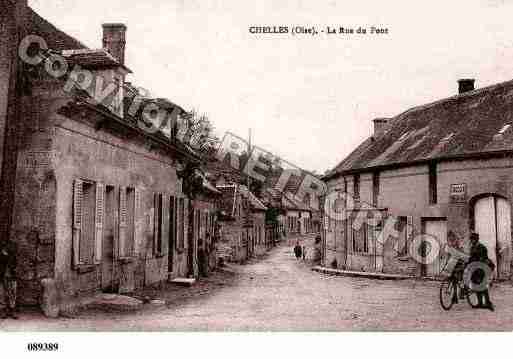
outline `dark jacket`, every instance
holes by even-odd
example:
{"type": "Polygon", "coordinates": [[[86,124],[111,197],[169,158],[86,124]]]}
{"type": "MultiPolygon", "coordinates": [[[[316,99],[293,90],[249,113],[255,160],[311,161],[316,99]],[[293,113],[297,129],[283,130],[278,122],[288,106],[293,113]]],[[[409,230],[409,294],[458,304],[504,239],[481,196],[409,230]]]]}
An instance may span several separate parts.
{"type": "Polygon", "coordinates": [[[4,246],[0,249],[0,280],[3,280],[8,268],[11,275],[16,279],[16,272],[17,260],[16,256],[17,252],[15,243],[10,241],[4,246]]]}
{"type": "Polygon", "coordinates": [[[488,263],[488,255],[487,248],[481,243],[479,242],[471,248],[469,262],[475,262],[488,263]]]}
{"type": "MultiPolygon", "coordinates": [[[[488,252],[486,246],[479,242],[472,247],[470,253],[469,263],[475,262],[479,262],[488,265],[493,272],[495,265],[488,257],[488,252]]],[[[471,275],[471,279],[472,283],[477,285],[482,284],[487,275],[485,273],[482,269],[478,269],[473,271],[471,275]]]]}

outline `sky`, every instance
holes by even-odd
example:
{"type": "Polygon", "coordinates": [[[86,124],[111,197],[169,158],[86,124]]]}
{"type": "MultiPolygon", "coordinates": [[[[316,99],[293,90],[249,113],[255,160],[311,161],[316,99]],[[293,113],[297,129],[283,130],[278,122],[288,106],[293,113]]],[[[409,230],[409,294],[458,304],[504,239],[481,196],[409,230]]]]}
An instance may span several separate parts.
{"type": "Polygon", "coordinates": [[[126,64],[134,73],[128,80],[151,91],[155,96],[165,97],[187,109],[195,109],[208,115],[220,137],[226,130],[245,137],[252,128],[253,143],[306,170],[322,173],[336,165],[372,133],[372,118],[395,116],[411,107],[457,94],[458,78],[475,78],[477,88],[513,79],[513,0],[396,1],[274,0],[148,0],[144,1],[108,0],[29,0],[29,5],[53,24],[92,48],[101,48],[101,24],[107,22],[124,22],[127,26],[126,64]],[[388,28],[388,35],[343,36],[309,35],[250,34],[250,26],[315,26],[318,31],[329,26],[388,28]]]}

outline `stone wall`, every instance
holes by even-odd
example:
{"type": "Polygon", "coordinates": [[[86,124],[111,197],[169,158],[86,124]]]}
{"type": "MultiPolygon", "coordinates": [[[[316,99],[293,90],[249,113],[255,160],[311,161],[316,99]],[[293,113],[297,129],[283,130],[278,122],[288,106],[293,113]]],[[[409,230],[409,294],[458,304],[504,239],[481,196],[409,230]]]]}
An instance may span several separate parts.
{"type": "MultiPolygon", "coordinates": [[[[448,231],[453,231],[457,240],[448,245],[468,250],[468,231],[473,228],[473,203],[479,198],[490,195],[502,197],[507,200],[510,206],[513,200],[513,159],[505,157],[500,158],[451,161],[442,162],[437,165],[437,203],[429,203],[429,175],[427,166],[412,166],[404,168],[383,171],[380,175],[380,194],[378,198],[378,208],[387,208],[386,215],[398,217],[410,217],[412,237],[423,233],[423,222],[429,220],[446,220],[448,231]],[[456,198],[451,192],[451,185],[463,186],[465,192],[456,198]]],[[[419,275],[423,273],[422,266],[409,256],[400,254],[393,238],[390,237],[384,244],[383,253],[383,272],[419,275]]],[[[340,225],[331,227],[324,225],[325,263],[328,267],[335,257],[339,265],[343,265],[344,251],[338,249],[346,239],[340,225]]],[[[368,174],[361,174],[360,179],[360,198],[366,201],[372,199],[372,181],[368,174]]],[[[351,262],[346,264],[349,269],[367,270],[370,260],[362,256],[350,256],[351,262]]],[[[353,193],[354,183],[353,176],[346,176],[348,193],[353,193]]],[[[329,188],[341,187],[343,180],[339,178],[328,183],[329,188]]],[[[506,258],[501,259],[507,263],[511,263],[511,250],[507,250],[506,258]]],[[[509,277],[512,270],[503,268],[502,277],[509,277]]]]}

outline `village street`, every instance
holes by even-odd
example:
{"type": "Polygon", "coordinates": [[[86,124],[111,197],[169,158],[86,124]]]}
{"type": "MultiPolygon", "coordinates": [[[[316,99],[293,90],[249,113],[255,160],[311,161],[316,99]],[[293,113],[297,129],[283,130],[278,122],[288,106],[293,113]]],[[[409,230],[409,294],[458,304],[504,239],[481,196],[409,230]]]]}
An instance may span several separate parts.
{"type": "Polygon", "coordinates": [[[156,296],[166,300],[168,306],[154,307],[147,306],[135,313],[84,312],[74,318],[46,319],[36,313],[21,313],[19,321],[7,320],[0,322],[0,330],[19,331],[50,331],[73,330],[100,331],[130,331],[134,330],[157,331],[234,331],[243,330],[266,331],[375,330],[513,330],[513,309],[509,301],[513,294],[513,289],[510,284],[502,284],[494,287],[492,294],[497,310],[493,313],[486,310],[472,310],[466,302],[456,305],[449,313],[442,310],[438,301],[438,283],[426,281],[389,281],[355,278],[326,276],[312,271],[310,264],[295,259],[292,254],[293,240],[271,251],[267,257],[244,265],[230,265],[190,288],[179,288],[170,286],[163,292],[158,292],[156,296]]]}

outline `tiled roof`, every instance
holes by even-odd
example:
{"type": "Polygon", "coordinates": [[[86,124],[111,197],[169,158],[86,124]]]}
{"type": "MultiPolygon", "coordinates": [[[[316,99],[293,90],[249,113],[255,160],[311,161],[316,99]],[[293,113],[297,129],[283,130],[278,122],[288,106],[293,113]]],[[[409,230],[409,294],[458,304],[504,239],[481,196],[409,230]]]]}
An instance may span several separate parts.
{"type": "Polygon", "coordinates": [[[104,49],[74,49],[72,50],[63,50],[62,54],[67,60],[71,65],[77,64],[85,68],[89,68],[93,69],[98,68],[113,68],[121,67],[125,68],[128,72],[132,72],[127,68],[121,64],[110,54],[104,49]]]}
{"type": "Polygon", "coordinates": [[[64,57],[68,60],[71,65],[78,64],[86,68],[95,68],[122,67],[131,72],[130,70],[120,63],[104,49],[90,49],[79,41],[59,29],[42,17],[29,7],[28,9],[27,30],[28,34],[37,35],[43,38],[47,44],[49,48],[55,51],[63,52],[64,57]]]}
{"type": "Polygon", "coordinates": [[[231,184],[229,185],[224,185],[215,187],[223,194],[222,199],[220,203],[221,210],[228,214],[232,215],[235,207],[235,203],[234,202],[238,192],[247,200],[248,200],[252,208],[252,209],[265,211],[267,208],[252,192],[248,191],[247,187],[243,185],[231,184]]]}
{"type": "MultiPolygon", "coordinates": [[[[78,64],[86,68],[97,68],[122,67],[129,72],[132,72],[120,63],[104,49],[90,49],[76,39],[60,30],[43,18],[30,8],[28,8],[27,17],[27,33],[29,34],[41,36],[45,41],[51,50],[61,52],[71,65],[78,64]]],[[[126,82],[124,86],[126,90],[124,99],[125,115],[122,121],[127,122],[134,127],[137,123],[140,113],[133,117],[128,115],[128,109],[132,103],[133,98],[137,93],[137,89],[126,82]]],[[[195,157],[199,155],[188,145],[179,141],[173,141],[172,145],[177,149],[183,153],[190,154],[195,157]]],[[[179,107],[181,114],[185,112],[182,108],[174,104],[170,101],[166,99],[159,98],[145,100],[158,103],[158,105],[168,109],[172,107],[179,107]]],[[[169,141],[169,135],[160,131],[149,136],[165,141],[169,141]]],[[[97,105],[96,107],[109,113],[109,109],[102,105],[97,105]]],[[[86,92],[81,94],[85,96],[86,92]]]]}
{"type": "Polygon", "coordinates": [[[513,80],[479,89],[421,106],[415,107],[389,120],[386,131],[382,136],[368,138],[329,173],[324,177],[327,179],[334,175],[348,171],[357,171],[372,168],[419,162],[428,160],[445,159],[489,153],[513,150],[513,80]]]}
{"type": "Polygon", "coordinates": [[[30,8],[28,8],[27,30],[28,34],[37,35],[43,38],[51,49],[59,51],[73,49],[86,49],[87,47],[76,39],[60,30],[43,18],[30,8]]]}
{"type": "Polygon", "coordinates": [[[311,208],[296,198],[293,193],[288,191],[282,192],[274,188],[265,188],[264,195],[266,202],[269,206],[277,206],[281,207],[285,209],[291,210],[312,211],[312,208],[311,208]]]}

